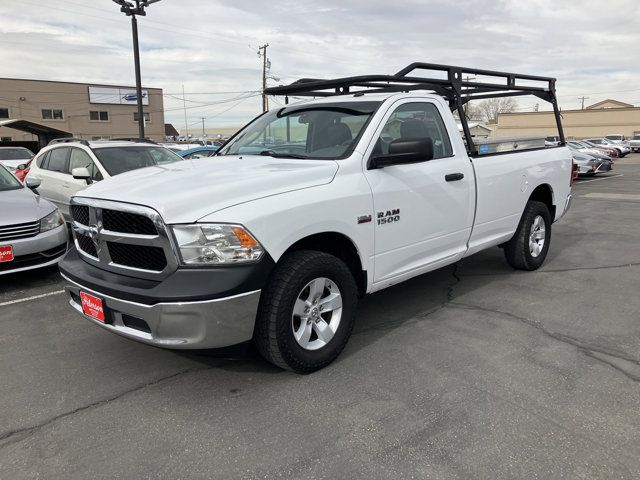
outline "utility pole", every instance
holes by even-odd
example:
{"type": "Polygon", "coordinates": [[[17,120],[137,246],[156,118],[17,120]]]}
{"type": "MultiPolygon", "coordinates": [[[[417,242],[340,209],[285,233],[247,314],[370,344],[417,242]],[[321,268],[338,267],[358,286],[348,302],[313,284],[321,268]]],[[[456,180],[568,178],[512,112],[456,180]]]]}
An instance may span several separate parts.
{"type": "Polygon", "coordinates": [[[144,128],[145,126],[143,111],[140,65],[138,36],[137,21],[136,16],[146,16],[145,8],[151,4],[161,0],[135,0],[131,1],[123,0],[112,0],[117,4],[121,6],[120,11],[131,17],[134,55],[134,60],[136,83],[136,90],[137,110],[139,134],[139,138],[145,138],[144,128]]]}
{"type": "Polygon", "coordinates": [[[186,137],[187,142],[189,139],[189,133],[187,120],[186,103],[184,87],[182,84],[183,101],[184,119],[185,123],[186,137]]]}
{"type": "Polygon", "coordinates": [[[206,136],[205,129],[205,125],[204,120],[205,122],[206,117],[200,117],[202,121],[202,133],[204,138],[206,136]]]}
{"type": "Polygon", "coordinates": [[[268,63],[267,54],[267,49],[269,45],[268,43],[258,47],[258,56],[263,58],[262,86],[262,102],[263,112],[268,111],[268,101],[267,97],[265,93],[267,77],[267,67],[268,63]]]}
{"type": "Polygon", "coordinates": [[[589,99],[591,97],[587,97],[583,96],[582,97],[578,97],[579,100],[581,100],[581,109],[584,110],[584,103],[585,99],[589,99]]]}

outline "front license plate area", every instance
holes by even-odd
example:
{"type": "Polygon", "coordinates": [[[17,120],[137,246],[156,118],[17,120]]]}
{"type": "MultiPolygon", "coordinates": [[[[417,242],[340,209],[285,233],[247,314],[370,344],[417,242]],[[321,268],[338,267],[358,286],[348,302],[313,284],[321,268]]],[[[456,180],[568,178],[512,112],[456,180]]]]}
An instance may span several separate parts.
{"type": "Polygon", "coordinates": [[[102,299],[88,293],[80,291],[80,295],[82,306],[82,310],[84,314],[101,322],[104,323],[106,322],[105,317],[105,312],[104,303],[102,299]]]}
{"type": "Polygon", "coordinates": [[[4,246],[0,245],[0,263],[13,261],[14,259],[13,247],[10,245],[6,245],[4,246]]]}

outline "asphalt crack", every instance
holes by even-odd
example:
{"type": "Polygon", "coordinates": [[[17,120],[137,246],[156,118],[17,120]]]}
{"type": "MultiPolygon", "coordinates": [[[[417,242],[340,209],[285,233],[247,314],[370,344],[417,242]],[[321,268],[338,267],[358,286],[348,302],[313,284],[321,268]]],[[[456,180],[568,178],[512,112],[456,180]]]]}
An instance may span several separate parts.
{"type": "Polygon", "coordinates": [[[458,268],[461,267],[461,261],[460,261],[453,264],[452,275],[455,281],[447,289],[447,300],[445,304],[453,301],[454,297],[454,287],[460,283],[461,279],[458,273],[458,268]]]}
{"type": "Polygon", "coordinates": [[[637,359],[623,352],[610,350],[600,346],[587,343],[582,341],[577,338],[551,331],[540,321],[517,315],[506,311],[458,302],[448,302],[451,306],[465,309],[482,311],[484,312],[498,314],[511,318],[534,328],[540,331],[546,336],[560,342],[573,346],[586,355],[613,368],[623,374],[628,378],[636,382],[640,382],[640,360],[637,359]]]}
{"type": "Polygon", "coordinates": [[[196,371],[206,370],[208,368],[189,368],[147,383],[141,384],[119,393],[111,397],[97,401],[92,403],[58,415],[31,426],[8,431],[0,435],[0,449],[12,444],[24,440],[43,428],[57,421],[74,415],[78,413],[110,403],[130,394],[151,387],[158,385],[182,375],[196,371]]]}

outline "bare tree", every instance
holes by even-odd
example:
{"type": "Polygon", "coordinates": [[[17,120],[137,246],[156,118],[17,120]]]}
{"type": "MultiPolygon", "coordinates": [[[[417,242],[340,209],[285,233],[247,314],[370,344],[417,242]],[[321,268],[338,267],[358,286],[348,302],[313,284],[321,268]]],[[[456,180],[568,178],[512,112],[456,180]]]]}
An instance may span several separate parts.
{"type": "Polygon", "coordinates": [[[517,108],[517,103],[512,97],[503,97],[501,98],[495,98],[483,100],[478,103],[477,107],[482,117],[489,123],[497,123],[497,118],[499,113],[507,113],[512,112],[517,108]]]}

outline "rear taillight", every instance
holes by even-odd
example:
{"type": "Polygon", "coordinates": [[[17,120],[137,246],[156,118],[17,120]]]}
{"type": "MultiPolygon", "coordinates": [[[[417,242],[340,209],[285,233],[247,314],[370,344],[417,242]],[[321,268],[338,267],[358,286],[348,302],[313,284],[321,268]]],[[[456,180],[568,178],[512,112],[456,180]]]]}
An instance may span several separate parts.
{"type": "Polygon", "coordinates": [[[579,173],[578,165],[572,158],[572,166],[570,176],[570,182],[569,184],[571,188],[573,184],[575,179],[577,178],[579,173]]]}

